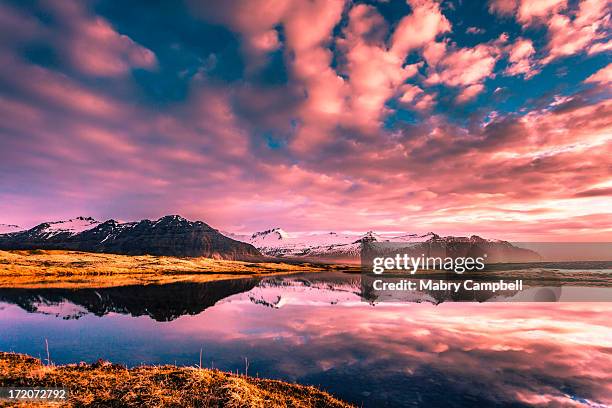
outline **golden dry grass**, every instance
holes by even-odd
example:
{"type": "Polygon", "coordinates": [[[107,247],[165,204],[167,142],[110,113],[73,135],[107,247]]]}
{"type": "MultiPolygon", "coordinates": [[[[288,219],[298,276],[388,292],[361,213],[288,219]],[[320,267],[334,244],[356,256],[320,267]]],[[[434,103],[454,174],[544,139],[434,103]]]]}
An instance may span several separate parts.
{"type": "MultiPolygon", "coordinates": [[[[0,352],[0,386],[43,387],[67,387],[70,391],[69,402],[64,406],[81,407],[223,407],[231,408],[246,407],[254,408],[313,407],[347,408],[351,406],[314,387],[297,385],[275,380],[261,379],[213,370],[190,367],[160,366],[144,366],[128,369],[122,366],[108,363],[98,363],[91,365],[44,366],[39,359],[20,354],[0,352]]],[[[59,406],[51,403],[47,406],[59,406]]]]}
{"type": "Polygon", "coordinates": [[[0,251],[0,287],[38,288],[42,287],[71,288],[106,287],[140,284],[163,284],[184,281],[198,282],[280,274],[324,271],[337,266],[272,262],[250,262],[219,260],[207,258],[184,258],[146,255],[136,256],[56,250],[15,250],[11,251],[0,251]]]}

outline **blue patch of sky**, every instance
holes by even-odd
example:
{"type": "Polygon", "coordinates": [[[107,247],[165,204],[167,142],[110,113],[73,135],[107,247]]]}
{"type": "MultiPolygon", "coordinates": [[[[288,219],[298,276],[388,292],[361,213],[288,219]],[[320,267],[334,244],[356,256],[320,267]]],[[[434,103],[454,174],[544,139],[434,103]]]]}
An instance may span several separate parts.
{"type": "Polygon", "coordinates": [[[367,0],[358,3],[368,4],[374,6],[377,10],[385,19],[391,28],[391,33],[394,27],[396,27],[400,20],[411,12],[411,9],[407,2],[402,0],[379,1],[377,0],[367,0]]]}
{"type": "Polygon", "coordinates": [[[104,1],[97,4],[96,12],[109,20],[115,29],[153,51],[158,59],[158,68],[151,70],[134,70],[134,77],[142,91],[142,102],[154,105],[163,105],[186,99],[189,85],[194,75],[200,74],[212,80],[231,82],[242,80],[245,66],[237,36],[225,27],[209,24],[194,16],[184,5],[173,2],[156,2],[153,7],[149,1],[139,0],[141,4],[128,7],[121,3],[112,1],[104,1]]]}
{"type": "Polygon", "coordinates": [[[289,75],[286,63],[284,49],[279,49],[270,53],[265,57],[266,59],[264,65],[249,75],[248,80],[256,83],[261,86],[275,86],[287,84],[289,80],[289,75]]]}
{"type": "Polygon", "coordinates": [[[520,34],[521,28],[513,18],[499,18],[491,14],[488,9],[487,2],[469,1],[462,2],[454,2],[454,7],[447,7],[442,11],[452,25],[452,31],[445,34],[445,37],[456,43],[459,47],[473,47],[481,43],[496,39],[505,32],[512,40],[520,34]],[[483,31],[478,33],[468,33],[467,31],[471,26],[483,31]]]}
{"type": "Polygon", "coordinates": [[[265,140],[267,147],[273,150],[278,150],[286,146],[287,142],[283,139],[279,137],[275,136],[270,132],[265,132],[263,136],[265,140]]]}
{"type": "Polygon", "coordinates": [[[33,41],[25,45],[21,52],[25,60],[33,64],[49,68],[56,70],[62,68],[61,57],[57,55],[56,50],[51,45],[44,41],[33,41]]]}

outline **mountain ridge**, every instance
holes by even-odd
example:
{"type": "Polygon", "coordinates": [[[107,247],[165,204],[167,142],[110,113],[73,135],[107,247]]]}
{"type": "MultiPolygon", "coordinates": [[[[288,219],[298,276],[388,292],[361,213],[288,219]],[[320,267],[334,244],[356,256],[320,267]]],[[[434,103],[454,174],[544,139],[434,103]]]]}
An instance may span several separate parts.
{"type": "Polygon", "coordinates": [[[475,235],[463,237],[448,236],[443,237],[433,232],[422,234],[411,233],[397,234],[386,234],[369,231],[364,234],[330,232],[322,233],[293,234],[276,227],[246,235],[222,232],[201,221],[190,221],[178,215],[167,215],[155,220],[146,219],[130,222],[121,222],[111,219],[101,222],[89,217],[81,216],[61,221],[44,222],[26,230],[0,233],[0,249],[56,249],[131,255],[149,255],[191,257],[206,257],[218,259],[255,261],[267,257],[294,261],[334,263],[359,263],[364,244],[388,242],[406,244],[405,249],[410,247],[410,251],[428,253],[428,247],[434,244],[439,247],[451,248],[470,246],[472,251],[482,252],[486,249],[499,262],[537,261],[539,256],[535,252],[516,247],[506,241],[485,239],[475,235]]]}
{"type": "Polygon", "coordinates": [[[134,222],[121,223],[112,219],[102,222],[97,221],[90,217],[78,217],[71,220],[41,223],[29,230],[0,234],[0,249],[10,250],[21,249],[56,249],[134,255],[148,255],[190,257],[207,257],[216,259],[239,260],[255,260],[263,258],[260,252],[250,244],[235,240],[226,236],[202,221],[190,221],[178,215],[168,215],[153,221],[146,219],[134,222]]]}
{"type": "Polygon", "coordinates": [[[299,235],[288,233],[280,228],[274,228],[263,231],[253,233],[250,237],[245,235],[234,235],[238,238],[253,245],[265,255],[294,260],[327,262],[336,263],[359,263],[363,246],[367,243],[384,243],[384,242],[405,244],[413,252],[429,253],[429,248],[433,245],[439,248],[443,247],[456,252],[458,246],[463,250],[469,250],[480,252],[488,251],[491,262],[528,262],[540,260],[540,256],[535,252],[514,246],[510,242],[496,239],[486,239],[476,235],[466,236],[441,236],[433,232],[422,234],[411,233],[399,234],[381,234],[370,230],[364,234],[352,234],[331,232],[325,233],[299,235]],[[284,236],[277,235],[276,231],[282,231],[284,236]]]}

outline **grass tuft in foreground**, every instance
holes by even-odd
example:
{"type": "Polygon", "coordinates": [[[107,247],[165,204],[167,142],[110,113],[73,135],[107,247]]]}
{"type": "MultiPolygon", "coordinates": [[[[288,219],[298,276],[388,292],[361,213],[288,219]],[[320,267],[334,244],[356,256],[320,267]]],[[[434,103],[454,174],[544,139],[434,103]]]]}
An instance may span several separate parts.
{"type": "MultiPolygon", "coordinates": [[[[14,386],[31,387],[67,387],[70,391],[69,406],[88,407],[260,407],[272,408],[281,407],[351,407],[351,406],[314,387],[297,385],[275,380],[261,379],[213,370],[188,367],[162,366],[143,366],[131,369],[105,362],[86,364],[58,366],[45,366],[40,360],[21,354],[0,352],[0,387],[14,386]]],[[[50,407],[58,404],[49,403],[50,407]]]]}

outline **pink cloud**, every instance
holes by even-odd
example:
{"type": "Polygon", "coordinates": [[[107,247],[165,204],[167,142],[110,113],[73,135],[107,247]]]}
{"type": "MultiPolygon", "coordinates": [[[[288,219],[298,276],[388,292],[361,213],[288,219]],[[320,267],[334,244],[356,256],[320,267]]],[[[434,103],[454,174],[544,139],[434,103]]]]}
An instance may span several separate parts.
{"type": "Polygon", "coordinates": [[[78,113],[92,117],[105,118],[114,118],[119,121],[129,113],[129,108],[122,103],[113,99],[92,91],[73,80],[56,72],[36,66],[27,65],[11,58],[4,59],[5,64],[4,68],[0,68],[0,74],[11,77],[14,85],[23,92],[42,103],[55,109],[78,113]]]}
{"type": "Polygon", "coordinates": [[[217,24],[223,24],[242,36],[242,48],[248,59],[248,69],[255,69],[261,66],[267,54],[280,48],[282,44],[274,27],[280,23],[287,11],[294,2],[290,0],[260,0],[246,1],[234,0],[224,1],[223,4],[191,0],[187,2],[190,7],[198,16],[207,21],[217,24]]]}
{"type": "Polygon", "coordinates": [[[538,73],[538,70],[534,67],[535,63],[534,57],[535,51],[532,40],[522,38],[518,38],[509,48],[509,53],[508,60],[509,64],[505,71],[505,75],[514,75],[523,74],[525,78],[529,78],[538,73]]]}
{"type": "Polygon", "coordinates": [[[508,16],[513,15],[516,10],[518,6],[518,0],[490,0],[488,7],[490,13],[494,14],[498,14],[504,16],[508,16]]]}
{"type": "Polygon", "coordinates": [[[275,50],[279,48],[281,44],[280,43],[277,32],[274,30],[269,30],[259,34],[255,35],[248,39],[251,46],[254,48],[263,52],[270,52],[275,50]]]}
{"type": "Polygon", "coordinates": [[[492,75],[495,64],[498,57],[498,50],[486,45],[480,44],[473,48],[464,48],[453,51],[446,55],[439,64],[441,69],[438,75],[439,81],[452,86],[464,86],[473,84],[483,80],[492,75]]]}
{"type": "MultiPolygon", "coordinates": [[[[250,42],[265,35],[277,39],[273,26],[282,25],[285,36],[285,48],[286,58],[295,88],[306,95],[296,110],[301,122],[290,141],[290,146],[296,153],[314,151],[320,146],[331,142],[335,128],[339,125],[363,134],[374,134],[389,111],[384,104],[397,94],[399,86],[407,79],[416,75],[421,64],[404,65],[404,59],[411,48],[425,44],[427,38],[449,30],[450,26],[436,2],[420,1],[412,3],[412,13],[402,19],[388,45],[380,34],[388,30],[387,24],[372,6],[356,5],[349,10],[349,23],[336,43],[342,55],[338,67],[332,67],[332,30],[339,22],[346,3],[342,0],[332,1],[301,2],[275,2],[259,1],[248,4],[238,1],[228,2],[226,6],[211,11],[206,5],[193,4],[203,17],[211,21],[222,22],[238,32],[250,42]],[[417,21],[429,34],[415,42],[411,25],[417,21]],[[258,14],[255,10],[268,9],[273,11],[269,14],[258,14]],[[243,14],[249,14],[251,18],[245,19],[243,14]]],[[[423,97],[417,110],[432,105],[433,97],[423,97]]],[[[266,51],[279,46],[274,40],[256,48],[266,51]]]]}
{"type": "Polygon", "coordinates": [[[332,30],[339,21],[345,3],[339,0],[329,1],[320,0],[316,2],[309,3],[299,2],[288,14],[284,21],[284,25],[286,32],[288,49],[294,53],[291,69],[296,81],[301,84],[308,95],[300,109],[300,113],[303,123],[291,143],[292,148],[297,151],[308,151],[314,146],[329,140],[331,134],[330,130],[334,127],[337,116],[343,112],[343,108],[345,92],[343,79],[339,76],[331,66],[333,55],[327,47],[332,38],[332,30]]]}
{"type": "Polygon", "coordinates": [[[607,2],[603,0],[582,0],[577,11],[574,16],[558,13],[553,15],[547,22],[549,41],[547,46],[549,53],[542,63],[547,63],[557,58],[575,54],[587,50],[591,54],[599,50],[604,51],[603,43],[597,41],[601,40],[605,40],[604,30],[608,29],[610,23],[609,6],[607,2]]]}
{"type": "MultiPolygon", "coordinates": [[[[545,65],[558,58],[572,55],[586,51],[589,55],[610,50],[610,41],[606,39],[609,34],[610,16],[610,5],[606,0],[581,0],[576,8],[568,6],[567,0],[492,0],[489,4],[489,12],[504,16],[515,15],[518,22],[522,24],[524,29],[534,25],[546,26],[548,33],[548,43],[546,47],[547,55],[538,62],[545,65]]],[[[521,65],[517,65],[508,72],[527,73],[531,72],[526,63],[521,65]]]]}
{"type": "Polygon", "coordinates": [[[567,7],[567,0],[521,0],[518,9],[517,20],[526,25],[539,21],[567,7]]]}
{"type": "Polygon", "coordinates": [[[419,86],[407,84],[402,87],[402,95],[399,99],[400,102],[409,104],[413,101],[420,95],[424,92],[423,91],[419,86]]]}
{"type": "Polygon", "coordinates": [[[5,4],[0,4],[0,33],[2,37],[2,41],[0,42],[3,46],[11,44],[14,45],[20,44],[24,41],[33,39],[41,35],[45,31],[38,22],[35,17],[26,14],[17,10],[16,9],[5,4]]]}
{"type": "Polygon", "coordinates": [[[349,23],[343,33],[344,37],[337,41],[339,49],[343,52],[346,63],[342,65],[341,69],[347,76],[348,93],[347,108],[351,115],[347,120],[347,127],[353,127],[365,132],[373,133],[377,131],[383,116],[388,112],[384,104],[397,93],[397,89],[409,78],[417,74],[420,63],[404,65],[405,55],[397,55],[387,48],[384,40],[388,27],[381,15],[371,6],[357,5],[350,10],[349,17],[349,23]]]}
{"type": "Polygon", "coordinates": [[[604,85],[608,85],[612,83],[612,64],[608,64],[607,66],[599,70],[587,78],[584,82],[591,83],[596,83],[604,85]]]}
{"type": "Polygon", "coordinates": [[[193,9],[206,20],[225,24],[245,38],[249,46],[246,51],[251,58],[255,58],[255,66],[262,54],[278,48],[279,42],[273,27],[282,24],[285,34],[285,50],[288,55],[290,72],[295,83],[308,97],[304,98],[298,112],[301,122],[291,143],[292,148],[297,151],[307,151],[313,146],[324,142],[329,139],[331,129],[344,108],[345,88],[343,79],[331,68],[332,54],[328,47],[332,39],[332,30],[340,20],[344,6],[344,0],[302,2],[287,0],[257,0],[252,2],[230,1],[221,6],[210,3],[192,2],[193,9]]]}
{"type": "Polygon", "coordinates": [[[156,67],[156,58],[153,52],[146,48],[139,45],[126,36],[118,33],[104,19],[97,18],[88,21],[74,22],[80,26],[75,28],[80,34],[71,38],[69,52],[74,66],[85,73],[97,76],[112,76],[123,75],[132,68],[145,68],[150,69],[156,67]]]}
{"type": "Polygon", "coordinates": [[[152,69],[156,67],[157,61],[155,54],[150,50],[135,42],[127,36],[118,32],[103,18],[90,14],[83,4],[72,0],[61,2],[47,2],[43,5],[51,15],[59,21],[60,27],[49,35],[60,53],[66,56],[74,68],[87,75],[105,77],[111,77],[125,75],[132,68],[152,69]]]}
{"type": "Polygon", "coordinates": [[[486,79],[494,76],[494,68],[503,51],[502,47],[508,38],[503,34],[499,39],[487,43],[479,44],[473,47],[459,48],[449,47],[443,42],[433,43],[425,49],[424,56],[430,66],[426,84],[437,84],[441,83],[449,86],[462,88],[457,102],[463,103],[474,97],[484,89],[482,82],[486,79]]]}
{"type": "Polygon", "coordinates": [[[405,55],[410,51],[416,48],[419,48],[435,40],[438,35],[451,31],[451,24],[442,13],[438,3],[432,0],[414,0],[409,2],[412,8],[412,13],[401,20],[393,35],[391,42],[391,51],[398,55],[405,55]]]}
{"type": "Polygon", "coordinates": [[[475,27],[469,27],[466,29],[466,33],[469,34],[481,34],[485,33],[485,30],[481,28],[475,27]]]}
{"type": "Polygon", "coordinates": [[[470,85],[461,91],[461,92],[457,98],[457,102],[460,103],[464,103],[469,101],[476,97],[476,96],[484,90],[484,85],[480,84],[472,84],[474,85],[470,85]]]}
{"type": "Polygon", "coordinates": [[[587,54],[590,55],[596,54],[609,51],[612,51],[612,41],[607,41],[602,42],[598,42],[591,45],[589,47],[587,54]]]}
{"type": "MultiPolygon", "coordinates": [[[[0,117],[24,118],[10,121],[12,131],[3,134],[0,161],[9,168],[19,161],[21,168],[44,179],[49,192],[47,202],[4,194],[0,201],[18,224],[32,223],[32,214],[54,218],[92,212],[99,218],[116,217],[125,219],[160,216],[169,208],[191,218],[202,219],[219,228],[249,231],[267,227],[271,220],[289,230],[381,229],[464,234],[470,232],[492,237],[513,239],[553,239],[571,234],[574,240],[609,236],[610,215],[605,213],[607,173],[603,172],[612,150],[609,119],[612,106],[604,101],[592,106],[571,106],[570,101],[517,118],[498,117],[480,130],[469,130],[449,123],[437,115],[393,138],[381,137],[342,156],[332,155],[323,160],[310,160],[307,154],[290,158],[270,153],[262,161],[249,146],[250,134],[230,107],[230,93],[206,83],[193,82],[190,102],[162,113],[128,107],[118,130],[113,112],[96,111],[96,122],[88,111],[73,109],[59,117],[41,106],[0,103],[0,117]],[[150,135],[164,135],[163,144],[149,142],[150,135]],[[108,212],[100,212],[99,203],[104,202],[108,212]],[[590,189],[598,194],[575,194],[590,189]],[[30,138],[15,137],[27,131],[30,138]],[[17,211],[8,204],[20,203],[17,211]],[[48,205],[62,202],[61,208],[48,205]]],[[[31,86],[55,86],[63,78],[51,75],[31,86]]],[[[408,86],[402,89],[415,94],[418,102],[424,95],[408,86]]],[[[93,94],[114,106],[112,98],[89,91],[93,94]]]]}

